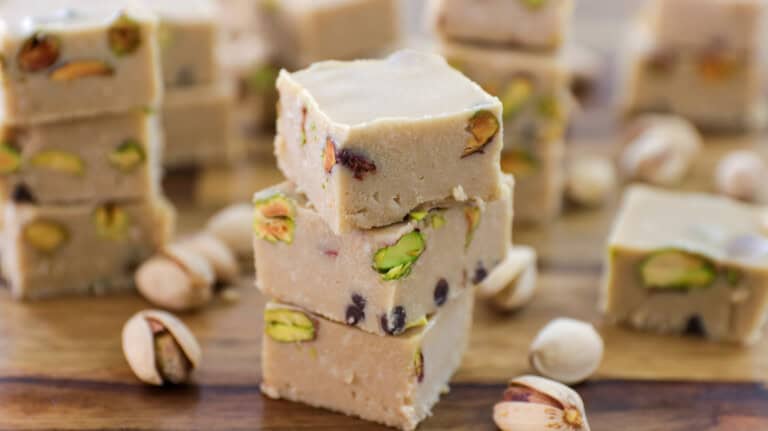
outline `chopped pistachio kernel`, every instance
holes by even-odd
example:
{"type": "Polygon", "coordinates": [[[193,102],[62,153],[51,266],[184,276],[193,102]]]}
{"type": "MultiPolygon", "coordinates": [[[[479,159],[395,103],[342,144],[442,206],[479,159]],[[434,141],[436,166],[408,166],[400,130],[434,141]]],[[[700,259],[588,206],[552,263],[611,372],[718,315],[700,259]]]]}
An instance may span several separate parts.
{"type": "Polygon", "coordinates": [[[547,0],[520,0],[524,5],[532,9],[538,9],[544,6],[547,2],[547,0]]]}
{"type": "Polygon", "coordinates": [[[557,97],[553,96],[544,96],[539,99],[538,104],[538,111],[540,116],[550,120],[561,120],[563,117],[563,111],[560,103],[557,97]]]}
{"type": "Polygon", "coordinates": [[[60,55],[61,43],[57,37],[38,32],[29,37],[24,43],[18,52],[17,59],[20,69],[25,72],[30,73],[38,72],[46,69],[55,64],[60,55]]]}
{"type": "Polygon", "coordinates": [[[251,70],[246,79],[247,88],[250,93],[260,95],[274,90],[279,70],[271,65],[265,64],[256,67],[251,70]]]}
{"type": "Polygon", "coordinates": [[[375,254],[373,258],[373,269],[381,274],[383,280],[387,281],[400,279],[410,274],[413,265],[419,258],[425,249],[425,241],[422,234],[418,231],[413,231],[402,236],[395,244],[379,249],[375,254]]]}
{"type": "Polygon", "coordinates": [[[436,213],[431,214],[430,220],[430,224],[432,228],[437,229],[439,229],[446,225],[446,220],[445,216],[438,212],[434,212],[436,213]]]}
{"type": "Polygon", "coordinates": [[[518,148],[503,154],[501,161],[501,168],[503,172],[511,174],[518,178],[525,178],[537,173],[539,166],[539,162],[529,150],[518,148]]]}
{"type": "Polygon", "coordinates": [[[464,158],[476,153],[482,152],[485,146],[491,142],[500,130],[500,122],[492,112],[485,110],[477,111],[469,120],[466,130],[471,136],[467,141],[461,157],[464,158]]]}
{"type": "Polygon", "coordinates": [[[79,60],[66,63],[57,67],[50,73],[50,78],[54,81],[66,82],[89,77],[102,77],[114,75],[114,68],[105,62],[97,60],[79,60]]]}
{"type": "Polygon", "coordinates": [[[113,166],[124,172],[131,172],[145,161],[146,157],[144,150],[138,141],[134,139],[127,139],[108,155],[109,162],[113,166]]]}
{"type": "Polygon", "coordinates": [[[33,155],[29,161],[32,166],[47,169],[53,171],[81,177],[85,172],[85,164],[79,156],[68,152],[57,150],[44,150],[33,155]]]}
{"type": "Polygon", "coordinates": [[[142,40],[141,29],[137,21],[122,13],[113,23],[108,30],[107,35],[108,46],[115,56],[120,57],[134,53],[141,46],[142,40]]]}
{"type": "Polygon", "coordinates": [[[21,165],[21,155],[18,149],[9,142],[2,142],[0,145],[0,174],[9,174],[17,172],[21,165]]]}
{"type": "Polygon", "coordinates": [[[405,328],[406,330],[408,329],[420,327],[427,325],[428,321],[429,321],[427,317],[428,316],[422,316],[422,317],[416,320],[406,324],[405,328]]]}
{"type": "Polygon", "coordinates": [[[68,237],[67,231],[63,226],[56,222],[43,220],[37,220],[26,225],[23,230],[23,237],[31,246],[40,251],[46,253],[51,253],[55,251],[65,243],[68,237]]]}
{"type": "Polygon", "coordinates": [[[265,310],[264,314],[265,330],[266,334],[275,341],[283,343],[292,343],[312,341],[316,338],[316,334],[315,321],[305,313],[294,309],[282,309],[275,308],[265,310]]]}
{"type": "Polygon", "coordinates": [[[259,200],[254,201],[254,231],[256,236],[271,243],[283,242],[287,244],[291,244],[293,239],[293,235],[295,228],[295,221],[296,211],[295,206],[291,200],[280,192],[276,194],[259,200]]]}
{"type": "Polygon", "coordinates": [[[424,380],[424,357],[421,348],[415,349],[413,360],[413,375],[420,384],[424,380]]]}
{"type": "Polygon", "coordinates": [[[465,218],[467,225],[467,231],[465,241],[465,247],[469,247],[473,239],[475,231],[479,225],[481,216],[481,211],[478,207],[469,206],[464,209],[465,218]]]}
{"type": "Polygon", "coordinates": [[[709,287],[716,277],[716,269],[711,261],[701,256],[685,251],[674,249],[667,249],[653,253],[640,263],[640,274],[643,282],[647,288],[660,289],[687,289],[709,287]]]}
{"type": "Polygon", "coordinates": [[[99,236],[103,238],[115,241],[123,240],[128,232],[130,226],[129,217],[126,211],[119,206],[110,203],[99,207],[95,211],[93,215],[93,221],[99,236]]]}
{"type": "Polygon", "coordinates": [[[514,78],[509,82],[501,95],[501,101],[503,105],[503,118],[508,120],[516,116],[530,101],[533,95],[534,89],[534,85],[532,81],[528,76],[521,75],[514,78]]]}
{"type": "Polygon", "coordinates": [[[427,217],[428,213],[427,211],[414,211],[409,214],[409,220],[418,222],[423,220],[427,217]]]}

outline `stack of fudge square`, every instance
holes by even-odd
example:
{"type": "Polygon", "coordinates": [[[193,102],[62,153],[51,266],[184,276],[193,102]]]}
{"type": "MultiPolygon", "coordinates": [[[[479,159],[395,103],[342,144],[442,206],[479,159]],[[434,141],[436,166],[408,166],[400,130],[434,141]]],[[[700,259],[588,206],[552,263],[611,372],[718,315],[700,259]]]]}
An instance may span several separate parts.
{"type": "Polygon", "coordinates": [[[2,93],[0,97],[0,117],[3,135],[0,144],[0,183],[5,198],[2,245],[3,274],[16,298],[33,299],[72,294],[99,293],[131,288],[133,269],[166,241],[173,227],[173,210],[160,195],[160,172],[161,126],[155,111],[162,93],[158,56],[156,16],[144,5],[128,0],[91,1],[87,0],[8,0],[0,3],[2,50],[2,93]]]}
{"type": "Polygon", "coordinates": [[[235,136],[244,143],[249,155],[259,158],[271,157],[271,138],[275,122],[277,95],[275,84],[280,67],[292,71],[307,67],[314,62],[328,59],[347,60],[380,56],[398,40],[400,33],[399,0],[263,0],[218,0],[222,41],[222,71],[236,97],[234,112],[235,136]]]}
{"type": "Polygon", "coordinates": [[[761,88],[766,72],[762,54],[765,46],[765,23],[768,4],[762,0],[652,0],[632,28],[622,64],[623,81],[621,99],[622,109],[629,114],[646,111],[669,112],[684,116],[703,129],[719,131],[740,131],[764,126],[766,117],[766,100],[761,88]]]}
{"type": "Polygon", "coordinates": [[[265,324],[262,351],[262,390],[266,395],[319,406],[410,431],[428,415],[460,363],[467,344],[473,309],[473,289],[506,255],[511,239],[513,180],[499,170],[502,141],[502,104],[436,55],[402,50],[383,60],[325,61],[294,73],[281,71],[277,84],[280,95],[275,152],[279,166],[289,181],[255,194],[254,246],[258,288],[271,299],[264,312],[265,324]]]}
{"type": "Polygon", "coordinates": [[[514,175],[516,180],[516,222],[528,224],[549,222],[560,213],[564,183],[564,170],[565,136],[571,107],[570,79],[565,60],[563,46],[572,16],[573,0],[430,0],[428,18],[430,25],[440,40],[440,51],[453,66],[481,85],[485,90],[499,98],[503,104],[504,138],[502,169],[514,175]]]}

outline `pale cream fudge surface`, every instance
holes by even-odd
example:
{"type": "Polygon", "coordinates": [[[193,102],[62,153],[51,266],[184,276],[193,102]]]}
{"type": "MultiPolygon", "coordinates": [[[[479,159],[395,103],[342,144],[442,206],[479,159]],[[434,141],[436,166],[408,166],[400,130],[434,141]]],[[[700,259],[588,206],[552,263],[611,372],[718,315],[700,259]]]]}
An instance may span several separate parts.
{"type": "Polygon", "coordinates": [[[277,84],[280,95],[275,152],[279,167],[287,178],[299,186],[334,232],[341,233],[357,228],[365,229],[399,222],[418,205],[443,201],[458,196],[495,200],[501,193],[499,157],[502,144],[501,103],[451,67],[440,56],[412,51],[401,51],[383,60],[362,60],[350,62],[322,62],[295,73],[281,71],[277,84]]]}
{"type": "Polygon", "coordinates": [[[552,145],[548,152],[543,154],[521,148],[511,150],[504,153],[501,160],[502,171],[515,176],[515,194],[514,198],[515,224],[526,225],[546,224],[551,221],[561,213],[565,183],[565,144],[561,141],[552,145]]]}
{"type": "Polygon", "coordinates": [[[157,21],[155,15],[138,1],[127,0],[94,1],[88,0],[7,0],[0,3],[0,50],[5,60],[2,75],[2,99],[0,103],[0,115],[7,124],[26,124],[93,115],[108,112],[119,112],[157,104],[162,92],[157,41],[157,21]]]}
{"type": "Polygon", "coordinates": [[[165,137],[165,146],[162,163],[167,166],[202,165],[226,161],[232,159],[234,150],[231,134],[231,111],[232,97],[227,88],[220,86],[207,86],[167,91],[162,110],[162,118],[165,137]]]}
{"type": "Polygon", "coordinates": [[[448,388],[449,380],[460,364],[468,343],[472,319],[474,293],[467,291],[421,325],[395,337],[381,337],[338,323],[330,321],[304,310],[273,302],[268,304],[265,311],[265,332],[262,343],[262,392],[270,397],[291,400],[337,411],[404,430],[414,430],[419,422],[431,415],[431,408],[448,388]]]}
{"type": "Polygon", "coordinates": [[[533,50],[554,51],[561,46],[569,30],[574,4],[573,0],[430,0],[428,17],[435,32],[443,39],[490,44],[512,45],[533,50]]]}
{"type": "Polygon", "coordinates": [[[108,114],[99,116],[26,126],[6,126],[0,130],[0,185],[8,191],[23,186],[37,203],[46,204],[72,203],[110,199],[122,200],[143,198],[158,189],[161,173],[158,165],[162,146],[162,136],[157,115],[137,109],[121,114],[108,114]]]}
{"type": "Polygon", "coordinates": [[[267,44],[282,64],[294,69],[303,68],[314,62],[332,59],[347,60],[379,53],[390,47],[399,39],[400,27],[399,0],[271,0],[259,2],[259,28],[267,44]]]}
{"type": "Polygon", "coordinates": [[[157,196],[145,200],[131,203],[113,202],[59,206],[40,206],[24,202],[8,202],[4,208],[4,226],[1,251],[3,275],[10,287],[14,297],[21,299],[42,299],[62,296],[110,293],[133,288],[133,271],[167,241],[173,229],[174,215],[172,207],[157,196]]]}
{"type": "Polygon", "coordinates": [[[504,151],[516,151],[520,149],[529,152],[543,154],[554,150],[564,140],[571,109],[570,76],[564,56],[547,54],[524,52],[489,46],[480,46],[443,42],[440,47],[440,51],[445,57],[449,64],[483,87],[489,93],[499,98],[503,106],[504,142],[504,151]]]}
{"type": "Polygon", "coordinates": [[[666,49],[660,46],[645,24],[640,23],[633,27],[628,42],[628,47],[623,56],[621,88],[619,92],[621,109],[626,113],[645,112],[669,112],[683,116],[705,129],[727,130],[753,128],[765,123],[765,100],[761,91],[761,82],[765,69],[757,57],[736,52],[723,51],[715,45],[708,50],[684,50],[666,49]]]}
{"type": "Polygon", "coordinates": [[[260,6],[258,1],[250,0],[215,0],[216,6],[217,18],[222,39],[227,42],[237,40],[244,36],[254,33],[258,33],[259,25],[258,11],[260,6]]]}
{"type": "Polygon", "coordinates": [[[618,214],[608,244],[606,269],[601,306],[609,320],[645,330],[670,333],[696,332],[714,340],[752,344],[759,339],[768,314],[768,238],[760,234],[760,208],[716,196],[664,191],[643,186],[633,186],[625,195],[622,208],[618,214]]]}
{"type": "Polygon", "coordinates": [[[211,85],[217,80],[217,60],[218,28],[216,18],[216,6],[212,0],[150,0],[146,3],[157,14],[160,23],[158,33],[162,67],[163,81],[166,89],[211,85]]]}
{"type": "Polygon", "coordinates": [[[254,246],[258,288],[270,297],[310,309],[326,318],[381,335],[395,335],[403,332],[411,325],[436,312],[480,281],[504,258],[511,239],[511,190],[506,185],[503,197],[492,202],[460,204],[447,208],[414,211],[407,221],[386,227],[337,235],[332,232],[303,196],[288,182],[257,193],[254,198],[254,246]]]}

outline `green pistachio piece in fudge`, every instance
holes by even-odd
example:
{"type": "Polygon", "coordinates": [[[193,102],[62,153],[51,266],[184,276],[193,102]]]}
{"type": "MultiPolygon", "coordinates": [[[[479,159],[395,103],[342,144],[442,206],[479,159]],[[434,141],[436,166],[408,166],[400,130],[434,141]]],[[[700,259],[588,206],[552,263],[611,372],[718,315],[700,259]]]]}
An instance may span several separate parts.
{"type": "Polygon", "coordinates": [[[79,60],[69,62],[55,68],[50,74],[50,79],[54,81],[65,82],[92,77],[106,77],[114,75],[114,68],[106,62],[98,60],[79,60]]]}
{"type": "Polygon", "coordinates": [[[252,68],[245,79],[248,92],[254,94],[264,94],[274,90],[279,71],[276,67],[267,64],[256,65],[253,69],[252,68]]]}
{"type": "Polygon", "coordinates": [[[666,249],[655,252],[640,262],[640,275],[645,287],[655,289],[688,289],[709,287],[715,279],[718,274],[715,265],[708,259],[699,255],[676,249],[666,249]]]}
{"type": "Polygon", "coordinates": [[[78,176],[85,174],[85,163],[79,156],[65,151],[57,150],[45,150],[37,153],[30,158],[29,162],[32,167],[44,168],[53,171],[78,176]]]}
{"type": "Polygon", "coordinates": [[[500,130],[500,122],[492,112],[486,110],[482,110],[475,113],[469,120],[466,129],[470,136],[466,143],[461,157],[464,158],[476,153],[482,152],[485,146],[491,142],[500,130]]]}
{"type": "Polygon", "coordinates": [[[429,218],[430,226],[434,229],[439,229],[443,227],[447,223],[445,216],[440,211],[436,211],[431,213],[429,218]]]}
{"type": "Polygon", "coordinates": [[[373,261],[373,269],[377,271],[385,281],[396,280],[407,276],[411,271],[413,265],[419,258],[424,251],[426,245],[423,235],[418,231],[413,231],[404,235],[394,244],[380,249],[374,254],[373,261]]]}
{"type": "Polygon", "coordinates": [[[126,235],[130,226],[129,216],[125,210],[119,206],[111,203],[109,203],[99,207],[94,211],[93,220],[97,233],[103,238],[114,240],[122,240],[126,235]]]}
{"type": "Polygon", "coordinates": [[[57,37],[43,33],[37,32],[28,38],[22,45],[17,55],[17,60],[19,68],[24,72],[31,73],[42,71],[54,65],[60,57],[61,43],[57,37]]]}
{"type": "Polygon", "coordinates": [[[527,7],[533,9],[538,9],[544,6],[547,2],[547,0],[519,0],[527,7]]]}
{"type": "Polygon", "coordinates": [[[413,371],[413,375],[416,379],[420,384],[424,379],[424,358],[423,353],[421,348],[417,348],[414,353],[412,369],[413,371]]]}
{"type": "Polygon", "coordinates": [[[146,155],[142,146],[136,139],[128,139],[122,143],[107,156],[111,165],[124,172],[131,172],[140,165],[144,163],[146,159],[146,155]]]}
{"type": "Polygon", "coordinates": [[[21,155],[19,149],[7,141],[0,144],[0,174],[11,174],[17,172],[21,165],[21,155]]]}
{"type": "Polygon", "coordinates": [[[310,317],[305,313],[296,309],[282,308],[271,308],[264,311],[265,333],[276,342],[286,343],[307,342],[316,339],[317,331],[315,325],[315,320],[310,317]]]}
{"type": "Polygon", "coordinates": [[[337,162],[336,153],[336,147],[334,142],[331,137],[327,137],[326,142],[323,153],[323,168],[326,173],[330,174],[337,162]]]}
{"type": "Polygon", "coordinates": [[[419,222],[423,220],[428,216],[429,212],[427,211],[413,211],[408,215],[409,220],[417,222],[419,222]]]}
{"type": "Polygon", "coordinates": [[[295,226],[296,209],[294,203],[287,197],[280,192],[271,196],[254,201],[254,231],[256,236],[271,243],[283,242],[288,244],[292,243],[295,226]]]}
{"type": "Polygon", "coordinates": [[[52,253],[62,246],[68,240],[68,233],[65,227],[56,222],[48,220],[36,220],[26,225],[23,230],[23,237],[26,242],[34,248],[44,253],[52,253]]]}
{"type": "Polygon", "coordinates": [[[511,79],[503,91],[500,98],[503,106],[503,115],[504,119],[511,119],[521,112],[524,107],[530,102],[534,92],[534,84],[531,78],[526,75],[518,75],[511,79]]]}
{"type": "Polygon", "coordinates": [[[469,247],[473,239],[475,231],[479,225],[481,217],[481,211],[479,208],[472,206],[467,206],[464,210],[465,220],[467,224],[467,231],[465,239],[465,247],[469,247]]]}
{"type": "Polygon", "coordinates": [[[533,156],[532,152],[522,148],[516,148],[503,154],[501,161],[501,168],[503,172],[511,174],[520,179],[528,177],[536,173],[539,167],[539,161],[533,156]]]}
{"type": "Polygon", "coordinates": [[[115,20],[107,31],[107,37],[108,45],[111,51],[115,56],[120,57],[131,54],[138,50],[142,42],[142,38],[141,29],[137,21],[124,14],[120,14],[115,20]]]}
{"type": "Polygon", "coordinates": [[[544,96],[539,99],[537,104],[538,115],[547,120],[559,121],[564,117],[563,112],[563,108],[557,97],[549,95],[551,96],[544,96]]]}

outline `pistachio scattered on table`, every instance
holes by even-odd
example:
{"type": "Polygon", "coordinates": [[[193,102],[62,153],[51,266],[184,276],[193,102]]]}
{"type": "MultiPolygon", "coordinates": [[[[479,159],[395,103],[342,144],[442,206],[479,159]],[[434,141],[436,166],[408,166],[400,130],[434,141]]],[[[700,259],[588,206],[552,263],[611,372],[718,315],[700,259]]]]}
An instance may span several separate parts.
{"type": "Polygon", "coordinates": [[[574,384],[587,379],[597,370],[602,360],[604,345],[602,338],[590,323],[568,318],[558,318],[546,325],[535,337],[530,347],[529,358],[531,365],[537,373],[566,384],[574,384]]]}
{"type": "Polygon", "coordinates": [[[232,250],[217,237],[208,232],[202,232],[184,240],[179,244],[185,248],[196,253],[206,259],[213,269],[217,283],[228,284],[234,283],[238,278],[240,272],[237,260],[232,250]]]}
{"type": "Polygon", "coordinates": [[[524,246],[510,246],[505,259],[494,268],[491,272],[478,286],[478,296],[488,300],[490,304],[501,310],[508,311],[513,311],[523,307],[531,301],[536,291],[537,283],[536,253],[534,249],[524,246]]]}
{"type": "Polygon", "coordinates": [[[206,230],[218,238],[232,250],[239,259],[244,260],[252,259],[253,249],[253,231],[254,213],[253,206],[248,203],[230,205],[217,213],[208,221],[206,230]]]}
{"type": "Polygon", "coordinates": [[[181,245],[169,245],[162,252],[142,264],[135,275],[136,286],[140,293],[149,301],[157,306],[176,311],[184,311],[199,308],[210,302],[212,298],[215,275],[211,264],[202,256],[181,245]]]}
{"type": "Polygon", "coordinates": [[[574,159],[570,164],[567,171],[566,196],[572,202],[583,207],[600,207],[615,192],[618,182],[616,172],[612,162],[606,158],[597,156],[582,156],[574,159]]]}
{"type": "Polygon", "coordinates": [[[719,193],[737,199],[750,202],[758,201],[765,194],[766,184],[768,177],[766,164],[756,152],[752,151],[741,150],[732,152],[719,161],[715,174],[715,184],[719,193]]]}

